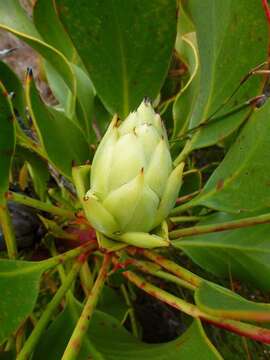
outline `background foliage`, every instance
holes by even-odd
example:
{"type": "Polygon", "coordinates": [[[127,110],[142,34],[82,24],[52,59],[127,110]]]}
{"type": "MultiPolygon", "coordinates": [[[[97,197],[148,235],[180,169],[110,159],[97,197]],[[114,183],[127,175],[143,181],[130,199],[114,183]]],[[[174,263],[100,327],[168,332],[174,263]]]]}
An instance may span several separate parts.
{"type": "MultiPolygon", "coordinates": [[[[0,220],[7,251],[0,258],[0,358],[26,360],[31,352],[33,359],[112,359],[190,359],[199,354],[201,359],[238,359],[237,351],[225,348],[214,331],[203,325],[204,321],[264,343],[270,343],[269,321],[270,315],[269,295],[257,296],[258,292],[270,292],[269,188],[270,155],[269,102],[265,101],[269,93],[268,77],[254,72],[268,69],[269,28],[262,3],[251,0],[190,0],[186,1],[156,0],[149,2],[111,0],[105,1],[37,0],[31,14],[17,0],[0,1],[0,28],[14,35],[38,52],[38,71],[27,70],[22,82],[8,65],[9,56],[16,56],[16,51],[0,59],[0,220]],[[112,253],[115,258],[102,294],[90,323],[85,329],[76,356],[65,350],[81,315],[85,300],[100,294],[94,290],[102,270],[101,254],[91,253],[87,261],[77,256],[93,249],[95,234],[81,213],[80,192],[89,188],[88,169],[83,175],[85,182],[78,185],[73,168],[88,164],[113,114],[117,113],[122,119],[135,110],[145,97],[149,97],[165,121],[175,165],[185,160],[184,184],[176,206],[168,220],[170,231],[171,249],[152,252],[132,253],[132,248],[112,253]],[[168,342],[150,345],[144,342],[144,333],[134,316],[139,295],[137,287],[188,315],[180,319],[184,330],[168,342]],[[14,229],[14,217],[10,213],[10,200],[38,209],[43,226],[41,243],[26,249],[14,229]],[[52,94],[52,99],[44,95],[40,85],[41,79],[52,94]],[[244,291],[249,285],[257,295],[244,291]]],[[[249,342],[244,345],[233,337],[238,349],[244,347],[246,356],[257,346],[249,342]]],[[[261,345],[260,353],[267,354],[268,348],[261,345]]],[[[114,250],[109,242],[106,250],[114,250]]]]}

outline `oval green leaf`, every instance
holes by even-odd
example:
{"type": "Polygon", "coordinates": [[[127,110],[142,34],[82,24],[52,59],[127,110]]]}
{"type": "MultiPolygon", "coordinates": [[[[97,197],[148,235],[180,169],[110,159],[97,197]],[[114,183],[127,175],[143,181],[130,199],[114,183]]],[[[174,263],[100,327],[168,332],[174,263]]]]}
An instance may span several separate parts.
{"type": "MultiPolygon", "coordinates": [[[[195,359],[199,352],[201,360],[213,360],[222,359],[217,351],[207,338],[199,321],[195,321],[182,336],[175,340],[168,343],[160,344],[147,344],[142,342],[135,338],[123,328],[117,320],[111,316],[103,312],[97,310],[93,315],[87,334],[77,360],[86,360],[90,357],[101,360],[124,360],[128,359],[133,360],[143,359],[164,360],[178,360],[179,358],[186,360],[195,359]]],[[[81,306],[77,303],[73,303],[68,305],[65,309],[52,324],[39,343],[33,356],[33,360],[60,359],[65,349],[81,310],[81,306]],[[56,343],[55,339],[58,339],[56,343]]]]}
{"type": "Polygon", "coordinates": [[[246,299],[227,289],[212,283],[204,281],[200,284],[199,288],[195,290],[195,302],[201,310],[215,316],[237,320],[255,321],[262,322],[269,322],[270,318],[270,304],[253,302],[246,299]]]}
{"type": "Polygon", "coordinates": [[[169,0],[142,1],[138,0],[123,1],[119,0],[95,1],[82,0],[78,3],[71,0],[57,0],[58,10],[61,19],[90,75],[98,94],[111,113],[118,113],[123,119],[131,111],[137,108],[144,96],[155,99],[161,87],[169,65],[176,34],[176,2],[169,0]]]}
{"type": "MultiPolygon", "coordinates": [[[[173,246],[181,249],[196,263],[206,270],[217,276],[224,278],[246,281],[256,287],[266,291],[270,290],[270,224],[263,224],[251,227],[208,234],[188,237],[180,240],[172,241],[173,246]]],[[[255,216],[257,213],[247,213],[238,215],[234,215],[223,213],[215,213],[199,223],[200,225],[215,224],[246,218],[250,216],[255,216]]]]}
{"type": "Polygon", "coordinates": [[[270,100],[262,108],[255,111],[226,155],[224,159],[209,179],[200,195],[190,202],[190,205],[204,205],[222,211],[232,212],[253,211],[265,208],[270,206],[270,184],[269,180],[270,168],[270,100]]]}
{"type": "Polygon", "coordinates": [[[26,102],[40,140],[48,155],[49,159],[57,168],[61,173],[70,178],[71,174],[72,164],[83,165],[90,157],[90,148],[84,135],[78,126],[66,117],[64,113],[56,110],[45,105],[41,99],[32,79],[28,74],[26,82],[26,102]]]}
{"type": "MultiPolygon", "coordinates": [[[[200,62],[200,82],[197,100],[190,117],[190,128],[194,128],[199,124],[204,122],[218,110],[217,115],[223,114],[239,104],[257,95],[262,91],[264,79],[256,76],[249,79],[229,101],[228,100],[245,76],[255,67],[267,60],[267,52],[269,40],[267,21],[260,1],[246,0],[225,0],[218,2],[210,0],[191,0],[182,2],[185,9],[193,21],[196,30],[200,62]],[[227,101],[229,102],[220,109],[227,101]]],[[[197,131],[192,140],[192,148],[194,149],[214,144],[230,134],[241,124],[249,113],[250,109],[246,109],[238,113],[218,121],[197,131]]]]}
{"type": "Polygon", "coordinates": [[[0,315],[0,344],[13,332],[16,330],[23,320],[33,311],[38,295],[40,278],[43,272],[48,268],[47,264],[22,261],[0,259],[0,315]]]}

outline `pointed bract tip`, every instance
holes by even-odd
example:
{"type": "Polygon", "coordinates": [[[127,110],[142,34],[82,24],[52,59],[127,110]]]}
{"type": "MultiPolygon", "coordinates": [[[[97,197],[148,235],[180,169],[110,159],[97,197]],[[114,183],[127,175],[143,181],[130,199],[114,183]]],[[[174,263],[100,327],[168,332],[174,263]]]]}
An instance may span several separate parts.
{"type": "Polygon", "coordinates": [[[144,97],[143,101],[145,104],[145,105],[149,106],[147,105],[152,105],[152,102],[150,98],[148,97],[144,97]]]}
{"type": "Polygon", "coordinates": [[[31,67],[28,67],[26,71],[26,73],[27,77],[32,78],[33,76],[33,71],[31,67]]]}
{"type": "Polygon", "coordinates": [[[13,91],[11,91],[8,95],[9,98],[12,99],[15,97],[16,93],[13,91]]]}
{"type": "Polygon", "coordinates": [[[177,175],[182,177],[183,176],[184,166],[185,168],[185,164],[186,163],[182,162],[180,164],[176,166],[177,167],[173,170],[177,175]]]}
{"type": "Polygon", "coordinates": [[[158,121],[162,123],[163,124],[162,118],[161,118],[160,114],[156,113],[155,116],[157,120],[158,121]]]}
{"type": "Polygon", "coordinates": [[[182,171],[184,168],[185,164],[186,163],[182,162],[177,166],[181,167],[182,171]]]}
{"type": "Polygon", "coordinates": [[[78,165],[76,161],[76,160],[73,159],[71,162],[72,167],[76,167],[78,165]]]}
{"type": "Polygon", "coordinates": [[[118,116],[115,126],[116,127],[118,128],[121,124],[121,120],[118,116]]]}
{"type": "Polygon", "coordinates": [[[182,174],[183,172],[183,171],[185,164],[186,163],[182,162],[180,164],[176,166],[175,171],[176,169],[177,173],[182,174]]]}
{"type": "Polygon", "coordinates": [[[117,121],[118,123],[119,118],[117,114],[115,114],[112,119],[112,122],[111,122],[113,126],[116,126],[117,121]]]}

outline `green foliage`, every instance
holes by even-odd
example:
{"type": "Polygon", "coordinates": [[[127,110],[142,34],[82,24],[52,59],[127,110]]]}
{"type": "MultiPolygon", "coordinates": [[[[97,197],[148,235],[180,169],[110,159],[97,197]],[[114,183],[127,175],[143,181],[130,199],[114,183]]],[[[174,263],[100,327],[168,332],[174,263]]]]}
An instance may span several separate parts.
{"type": "Polygon", "coordinates": [[[92,1],[82,0],[79,4],[69,0],[56,0],[59,10],[60,18],[68,32],[83,62],[89,73],[98,94],[111,114],[118,113],[122,119],[126,117],[130,111],[134,111],[139,105],[143,97],[149,97],[153,99],[157,96],[167,71],[173,48],[176,30],[176,5],[174,1],[167,0],[165,1],[157,0],[153,2],[142,2],[138,0],[131,0],[127,2],[108,0],[105,5],[103,1],[92,1]]]}
{"type": "Polygon", "coordinates": [[[0,325],[0,344],[17,329],[20,324],[30,315],[34,308],[39,292],[39,284],[42,273],[48,268],[48,264],[35,263],[20,261],[5,260],[1,259],[0,262],[0,275],[1,293],[0,310],[1,314],[0,325]]]}
{"type": "Polygon", "coordinates": [[[91,358],[100,360],[129,359],[194,359],[222,359],[219,350],[233,359],[236,352],[218,343],[212,331],[208,339],[200,321],[208,322],[221,328],[263,343],[270,343],[268,296],[257,296],[257,290],[270,292],[269,186],[270,122],[269,81],[267,60],[269,44],[268,25],[260,0],[203,0],[103,1],[37,0],[30,17],[17,0],[0,1],[0,29],[10,32],[28,44],[39,54],[40,66],[33,74],[29,68],[22,83],[9,66],[3,50],[0,55],[0,98],[0,247],[4,249],[5,238],[8,258],[0,258],[0,358],[84,360],[91,358]],[[159,344],[148,344],[143,341],[144,324],[138,324],[136,310],[140,295],[136,288],[183,313],[185,325],[187,316],[195,318],[181,335],[168,342],[161,338],[159,344]],[[18,255],[13,226],[16,221],[9,213],[9,200],[35,208],[45,227],[42,243],[20,251],[18,255]],[[156,112],[160,112],[165,123],[165,129],[153,111],[151,120],[145,115],[151,106],[146,98],[143,103],[147,111],[134,113],[121,125],[116,115],[110,128],[117,141],[121,130],[125,140],[117,153],[111,143],[95,152],[112,116],[116,113],[123,121],[146,97],[151,98],[156,112]],[[170,244],[206,271],[202,277],[195,274],[197,267],[192,265],[187,269],[180,263],[173,262],[169,246],[150,252],[150,248],[170,244]],[[241,283],[240,290],[250,283],[256,291],[254,300],[223,287],[224,279],[241,283]],[[140,174],[147,177],[148,164],[154,164],[150,177],[139,184],[147,196],[140,203],[138,193],[127,182],[140,174]],[[18,171],[28,169],[28,194],[16,194],[17,184],[21,185],[18,171]],[[111,177],[121,192],[114,192],[111,200],[101,190],[111,177]],[[39,75],[47,83],[54,97],[53,103],[46,98],[39,87],[39,75]],[[155,132],[166,151],[152,153],[156,145],[155,132]],[[138,144],[135,151],[122,129],[129,126],[128,134],[138,144]],[[142,135],[138,136],[134,124],[134,117],[141,126],[142,135]],[[152,126],[149,139],[144,135],[145,125],[152,126]],[[46,261],[25,261],[41,254],[46,261]],[[99,156],[98,164],[90,164],[95,153],[99,156]],[[152,187],[156,189],[155,201],[150,202],[152,187]],[[213,161],[216,150],[224,160],[213,161]],[[164,216],[157,216],[157,200],[164,216]],[[164,159],[167,155],[169,167],[165,172],[164,159]],[[122,228],[131,222],[133,226],[125,232],[122,228]],[[178,192],[183,169],[183,188],[178,192]],[[132,168],[140,154],[142,161],[132,168]],[[45,272],[56,265],[56,272],[45,272]],[[129,180],[129,169],[135,172],[129,180]],[[177,206],[172,207],[178,195],[177,206]],[[167,181],[170,173],[175,175],[167,181]]]}
{"type": "Polygon", "coordinates": [[[35,153],[30,151],[24,147],[16,146],[17,155],[25,161],[32,180],[35,192],[42,201],[46,200],[48,188],[48,183],[50,178],[50,174],[46,162],[42,159],[35,153]]]}
{"type": "Polygon", "coordinates": [[[260,109],[255,110],[245,126],[219,166],[208,181],[200,195],[192,201],[193,205],[198,204],[202,204],[221,211],[234,212],[253,211],[268,207],[270,204],[270,197],[269,177],[270,165],[265,155],[270,143],[270,125],[269,121],[270,109],[270,101],[260,109]],[[256,177],[256,185],[253,181],[256,177]]]}
{"type": "Polygon", "coordinates": [[[15,146],[15,140],[14,115],[13,110],[9,96],[7,91],[1,82],[0,85],[0,122],[1,126],[0,149],[0,154],[1,158],[0,167],[0,203],[1,205],[5,203],[5,193],[8,189],[9,185],[9,176],[12,159],[14,154],[15,146]]]}
{"type": "Polygon", "coordinates": [[[267,322],[270,318],[270,304],[265,304],[257,303],[247,300],[231,291],[213,284],[207,282],[203,282],[200,286],[195,293],[195,301],[199,308],[208,313],[219,316],[227,318],[236,319],[242,319],[258,321],[263,321],[267,322]]]}
{"type": "Polygon", "coordinates": [[[7,64],[2,61],[0,61],[0,66],[1,80],[5,86],[8,93],[12,94],[13,92],[14,98],[12,101],[13,105],[16,110],[22,116],[24,116],[25,108],[24,96],[23,89],[22,85],[19,79],[16,75],[7,64]]]}
{"type": "MultiPolygon", "coordinates": [[[[157,345],[152,345],[143,343],[131,336],[126,330],[122,328],[119,322],[112,316],[100,311],[96,311],[91,322],[88,332],[78,357],[78,360],[86,360],[91,356],[97,359],[103,360],[129,359],[134,360],[141,359],[142,353],[145,358],[160,360],[166,359],[171,360],[182,358],[188,360],[197,355],[199,350],[202,360],[222,359],[207,338],[199,321],[194,321],[186,333],[179,338],[171,342],[157,345]]],[[[33,358],[35,360],[41,360],[51,358],[60,359],[63,353],[69,338],[76,323],[81,307],[78,303],[72,302],[58,317],[47,331],[46,335],[38,346],[33,358]],[[60,332],[62,337],[57,336],[60,332]],[[57,342],[54,340],[58,338],[57,342]]]]}
{"type": "Polygon", "coordinates": [[[71,176],[71,172],[72,164],[82,164],[89,160],[90,154],[90,150],[85,136],[81,129],[68,118],[67,118],[63,112],[46,106],[42,101],[30,76],[28,78],[26,85],[26,102],[29,108],[29,111],[43,147],[48,155],[49,160],[60,170],[60,172],[69,177],[71,176]],[[61,147],[58,146],[60,142],[61,147]]]}
{"type": "Polygon", "coordinates": [[[56,49],[44,42],[34,25],[20,5],[18,0],[10,0],[5,3],[1,1],[0,8],[0,16],[1,14],[0,28],[9,31],[27,43],[36,50],[57,69],[71,90],[73,94],[76,93],[76,85],[73,72],[71,66],[65,57],[56,49]]]}
{"type": "MultiPolygon", "coordinates": [[[[252,69],[265,61],[266,51],[268,44],[268,29],[261,3],[252,0],[244,1],[226,1],[217,3],[210,0],[204,1],[192,0],[184,3],[185,8],[194,24],[197,40],[200,63],[199,72],[199,79],[196,101],[192,106],[192,112],[189,117],[189,127],[192,128],[205,121],[214,114],[219,116],[235,106],[260,93],[262,86],[262,79],[255,77],[246,82],[221,110],[217,111],[230,97],[241,81],[248,73],[252,69]]],[[[213,124],[207,128],[203,128],[192,137],[192,148],[194,149],[212,145],[227,136],[239,126],[251,109],[246,109],[239,113],[213,124]]]]}
{"type": "MultiPolygon", "coordinates": [[[[266,291],[270,290],[270,283],[269,279],[270,273],[270,243],[269,232],[270,228],[269,224],[265,224],[248,228],[242,228],[231,231],[225,231],[221,233],[213,233],[202,235],[188,237],[182,240],[177,240],[173,242],[174,246],[179,247],[185,251],[193,260],[208,271],[225,278],[240,279],[266,291]]],[[[244,213],[240,215],[233,215],[219,212],[209,216],[204,220],[199,223],[200,225],[215,224],[246,218],[252,215],[259,215],[262,213],[244,213]]]]}

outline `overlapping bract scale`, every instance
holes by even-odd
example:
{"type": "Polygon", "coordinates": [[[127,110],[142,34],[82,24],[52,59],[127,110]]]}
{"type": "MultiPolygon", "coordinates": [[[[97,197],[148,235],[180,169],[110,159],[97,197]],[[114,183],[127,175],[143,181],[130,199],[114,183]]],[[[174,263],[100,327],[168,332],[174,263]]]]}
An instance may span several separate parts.
{"type": "Polygon", "coordinates": [[[91,187],[86,196],[87,208],[86,215],[91,224],[100,232],[110,238],[128,243],[139,244],[143,247],[147,247],[147,241],[150,247],[168,245],[168,241],[154,234],[154,229],[160,225],[168,215],[175,203],[182,181],[183,163],[174,169],[169,149],[166,131],[159,115],[155,113],[150,103],[144,100],[136,112],[132,112],[122,123],[114,118],[103,138],[94,156],[91,173],[91,187]],[[138,234],[138,241],[134,240],[138,234]]]}

